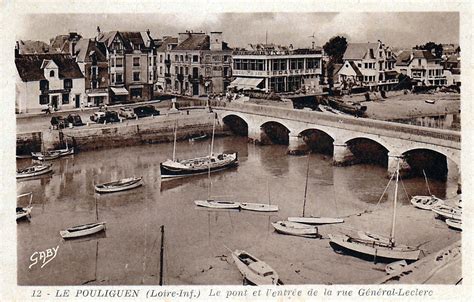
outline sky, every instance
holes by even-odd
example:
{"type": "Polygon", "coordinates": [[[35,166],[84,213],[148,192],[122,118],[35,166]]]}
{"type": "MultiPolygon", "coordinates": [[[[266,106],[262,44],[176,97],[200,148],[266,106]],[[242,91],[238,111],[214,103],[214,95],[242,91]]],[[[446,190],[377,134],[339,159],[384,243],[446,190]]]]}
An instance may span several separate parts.
{"type": "Polygon", "coordinates": [[[126,31],[143,31],[150,29],[153,38],[159,38],[165,35],[175,36],[180,32],[191,30],[198,32],[222,31],[224,40],[232,47],[246,47],[252,43],[265,43],[266,33],[268,42],[285,45],[292,44],[296,47],[310,47],[313,39],[316,45],[321,46],[335,35],[344,35],[349,42],[375,42],[379,40],[390,46],[405,48],[432,41],[439,43],[459,43],[459,12],[409,12],[397,13],[393,12],[363,13],[349,12],[351,13],[229,13],[131,14],[36,14],[24,15],[16,34],[16,39],[49,41],[52,37],[72,31],[78,32],[85,37],[95,37],[97,25],[103,31],[121,30],[126,31]]]}

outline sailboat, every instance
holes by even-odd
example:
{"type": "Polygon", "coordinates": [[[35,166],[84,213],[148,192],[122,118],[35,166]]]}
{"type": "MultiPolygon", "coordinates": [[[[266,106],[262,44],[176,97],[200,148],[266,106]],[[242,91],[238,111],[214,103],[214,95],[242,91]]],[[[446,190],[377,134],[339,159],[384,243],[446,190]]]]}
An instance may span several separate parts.
{"type": "Polygon", "coordinates": [[[17,200],[18,199],[22,197],[28,196],[30,197],[28,206],[26,207],[16,207],[16,220],[19,220],[27,217],[30,218],[31,216],[31,212],[33,207],[31,206],[32,202],[32,192],[23,194],[17,196],[17,200]]]}
{"type": "Polygon", "coordinates": [[[95,199],[96,216],[96,220],[97,222],[80,225],[74,226],[60,231],[60,234],[63,239],[68,239],[82,237],[94,234],[103,231],[105,231],[106,227],[106,222],[99,222],[98,220],[98,216],[97,199],[95,199]]]}
{"type": "MultiPolygon", "coordinates": [[[[388,240],[381,238],[365,238],[355,237],[348,235],[334,235],[328,234],[330,241],[330,245],[336,250],[340,250],[365,256],[373,257],[373,259],[396,260],[401,260],[414,261],[418,260],[421,252],[418,248],[397,244],[395,242],[396,209],[397,203],[399,172],[399,164],[398,162],[396,172],[396,181],[393,205],[392,226],[390,236],[388,240]]],[[[369,236],[374,234],[364,233],[369,236]]]]}
{"type": "Polygon", "coordinates": [[[36,164],[22,169],[18,169],[17,171],[16,178],[19,179],[23,178],[34,177],[46,174],[52,172],[52,165],[50,164],[45,164],[41,163],[43,164],[36,164]]]}
{"type": "MultiPolygon", "coordinates": [[[[239,202],[220,200],[215,200],[211,198],[212,183],[211,180],[210,176],[211,170],[211,165],[208,165],[208,196],[206,200],[195,200],[194,202],[197,206],[209,208],[220,209],[240,209],[240,205],[241,206],[239,202]]],[[[208,160],[211,160],[211,157],[209,155],[208,160]]],[[[210,147],[210,150],[212,150],[212,147],[210,147]]]]}
{"type": "Polygon", "coordinates": [[[345,221],[341,218],[323,217],[305,217],[305,209],[307,193],[308,182],[309,172],[309,168],[310,152],[308,155],[307,169],[306,174],[306,179],[304,195],[303,208],[302,216],[300,217],[288,217],[288,221],[293,222],[308,224],[331,224],[342,223],[345,221]]]}
{"type": "Polygon", "coordinates": [[[435,207],[444,204],[443,200],[431,194],[430,188],[429,186],[427,177],[424,170],[423,171],[423,172],[428,191],[429,195],[430,196],[413,196],[410,201],[415,207],[426,210],[431,210],[435,207]]]}
{"type": "Polygon", "coordinates": [[[231,153],[227,153],[213,154],[213,150],[216,118],[214,118],[213,123],[211,146],[211,151],[209,156],[180,160],[176,160],[176,147],[177,125],[177,121],[176,119],[174,133],[173,156],[171,160],[169,159],[164,162],[160,163],[161,179],[167,179],[185,177],[207,173],[209,168],[211,172],[214,172],[233,167],[238,165],[238,156],[237,152],[231,153]]]}
{"type": "Polygon", "coordinates": [[[277,272],[266,263],[256,257],[245,251],[241,250],[236,250],[232,252],[232,257],[237,267],[241,273],[244,278],[252,284],[257,285],[279,285],[279,276],[277,272]]]}
{"type": "Polygon", "coordinates": [[[65,148],[52,150],[41,152],[31,152],[31,156],[34,158],[42,161],[47,160],[52,160],[61,157],[69,155],[74,154],[74,147],[70,148],[68,147],[68,143],[66,138],[66,146],[65,148]]]}

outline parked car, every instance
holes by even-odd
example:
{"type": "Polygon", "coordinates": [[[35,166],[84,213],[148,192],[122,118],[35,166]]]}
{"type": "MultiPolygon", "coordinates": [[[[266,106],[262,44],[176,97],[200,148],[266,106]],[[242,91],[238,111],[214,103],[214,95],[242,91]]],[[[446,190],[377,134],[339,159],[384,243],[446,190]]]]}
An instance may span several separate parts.
{"type": "Polygon", "coordinates": [[[80,126],[84,125],[81,118],[78,114],[69,114],[65,120],[68,124],[72,124],[74,126],[80,126]]]}
{"type": "Polygon", "coordinates": [[[53,129],[63,129],[66,127],[67,123],[65,119],[61,116],[53,116],[51,119],[51,124],[53,129]]]}
{"type": "Polygon", "coordinates": [[[106,123],[119,122],[120,120],[118,116],[117,112],[113,111],[98,111],[93,114],[95,115],[90,116],[91,121],[93,121],[99,123],[106,123]]]}
{"type": "Polygon", "coordinates": [[[160,115],[160,111],[156,110],[154,106],[150,105],[146,105],[148,106],[140,106],[133,109],[135,114],[140,118],[143,117],[151,116],[155,116],[160,115]]]}
{"type": "Polygon", "coordinates": [[[136,114],[134,112],[131,108],[121,107],[119,110],[119,116],[129,119],[131,119],[136,118],[136,114]]]}

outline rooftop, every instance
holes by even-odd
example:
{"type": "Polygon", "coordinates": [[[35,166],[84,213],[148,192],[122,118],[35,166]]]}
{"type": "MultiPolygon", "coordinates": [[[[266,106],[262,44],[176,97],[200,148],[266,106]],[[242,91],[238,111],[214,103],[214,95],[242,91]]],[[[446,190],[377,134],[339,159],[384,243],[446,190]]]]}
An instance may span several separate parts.
{"type": "Polygon", "coordinates": [[[42,67],[44,60],[51,60],[58,66],[59,78],[62,79],[83,78],[83,75],[78,65],[72,56],[65,54],[30,54],[28,55],[20,55],[15,58],[15,64],[18,71],[19,75],[23,81],[37,81],[45,79],[42,67]]]}
{"type": "Polygon", "coordinates": [[[244,49],[240,49],[234,50],[233,55],[260,55],[271,56],[294,55],[318,54],[322,54],[322,48],[318,47],[312,48],[302,48],[294,49],[292,45],[288,46],[284,46],[272,44],[250,44],[250,50],[244,49]]]}

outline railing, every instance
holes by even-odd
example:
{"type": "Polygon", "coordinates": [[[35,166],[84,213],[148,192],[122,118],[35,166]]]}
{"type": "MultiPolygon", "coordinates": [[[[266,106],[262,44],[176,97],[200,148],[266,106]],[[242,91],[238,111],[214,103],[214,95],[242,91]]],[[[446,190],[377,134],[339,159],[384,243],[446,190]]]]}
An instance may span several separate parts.
{"type": "MultiPolygon", "coordinates": [[[[388,136],[403,139],[413,139],[408,136],[413,135],[421,136],[425,138],[433,138],[450,142],[454,142],[456,146],[450,146],[460,150],[461,133],[456,131],[442,129],[428,128],[391,122],[337,115],[330,115],[313,111],[312,112],[268,106],[264,106],[251,104],[221,103],[215,106],[226,108],[223,110],[236,111],[246,113],[296,121],[323,125],[338,128],[388,136]],[[387,131],[392,133],[388,135],[387,131]],[[358,127],[357,130],[354,126],[358,127]]],[[[425,139],[423,142],[427,142],[425,139]]]]}

